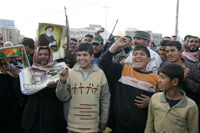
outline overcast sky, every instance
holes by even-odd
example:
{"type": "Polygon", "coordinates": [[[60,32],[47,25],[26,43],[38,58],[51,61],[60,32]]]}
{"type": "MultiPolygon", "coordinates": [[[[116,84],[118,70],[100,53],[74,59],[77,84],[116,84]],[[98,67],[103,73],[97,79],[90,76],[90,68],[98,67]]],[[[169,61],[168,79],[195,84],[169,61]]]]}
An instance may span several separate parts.
{"type": "MultiPolygon", "coordinates": [[[[50,23],[62,25],[65,25],[65,17],[64,6],[66,6],[68,15],[69,23],[70,28],[82,28],[87,27],[91,24],[103,25],[110,33],[117,19],[119,20],[114,33],[115,34],[120,31],[124,31],[127,27],[133,28],[137,28],[141,30],[151,30],[155,33],[160,33],[164,36],[171,36],[175,34],[175,28],[176,6],[177,0],[39,0],[1,0],[0,19],[10,19],[15,21],[15,26],[20,30],[22,34],[28,37],[35,38],[36,36],[36,32],[39,23],[50,23]]],[[[179,11],[179,23],[178,27],[179,31],[179,34],[181,38],[188,34],[200,36],[200,0],[180,0],[179,11]]]]}

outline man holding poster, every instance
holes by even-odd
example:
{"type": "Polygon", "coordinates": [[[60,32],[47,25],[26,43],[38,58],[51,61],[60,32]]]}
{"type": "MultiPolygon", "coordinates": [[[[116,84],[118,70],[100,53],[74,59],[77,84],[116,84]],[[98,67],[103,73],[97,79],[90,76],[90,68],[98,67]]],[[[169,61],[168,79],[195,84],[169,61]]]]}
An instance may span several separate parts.
{"type": "MultiPolygon", "coordinates": [[[[62,133],[67,132],[66,127],[66,123],[64,119],[63,108],[63,103],[58,100],[56,96],[55,91],[57,84],[55,81],[50,81],[45,88],[29,96],[22,116],[22,128],[31,133],[41,132],[57,132],[62,133]]],[[[39,47],[35,52],[33,59],[33,65],[32,67],[38,68],[43,67],[41,68],[46,68],[54,66],[57,62],[53,62],[53,56],[52,52],[49,47],[42,46],[44,47],[39,47]]]]}

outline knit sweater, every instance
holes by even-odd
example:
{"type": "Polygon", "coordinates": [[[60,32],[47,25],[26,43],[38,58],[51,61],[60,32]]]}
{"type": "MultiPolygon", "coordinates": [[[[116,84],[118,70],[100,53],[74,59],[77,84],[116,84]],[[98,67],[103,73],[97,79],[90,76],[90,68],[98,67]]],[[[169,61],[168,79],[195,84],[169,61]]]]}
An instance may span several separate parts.
{"type": "Polygon", "coordinates": [[[149,105],[148,118],[146,126],[145,133],[151,133],[155,130],[159,133],[165,131],[169,133],[198,133],[198,110],[197,106],[194,101],[187,97],[183,91],[180,91],[183,95],[182,99],[174,106],[171,109],[166,99],[165,92],[161,92],[154,94],[151,98],[149,105]]]}
{"type": "Polygon", "coordinates": [[[110,94],[108,85],[107,80],[102,70],[98,68],[99,67],[95,64],[96,63],[92,64],[92,70],[90,71],[86,80],[84,78],[82,70],[81,70],[79,65],[77,64],[69,71],[69,75],[65,84],[63,84],[60,82],[58,83],[56,91],[57,96],[61,101],[65,101],[70,100],[69,106],[68,125],[68,130],[76,132],[98,132],[98,127],[100,122],[103,123],[107,123],[109,108],[110,94]]]}

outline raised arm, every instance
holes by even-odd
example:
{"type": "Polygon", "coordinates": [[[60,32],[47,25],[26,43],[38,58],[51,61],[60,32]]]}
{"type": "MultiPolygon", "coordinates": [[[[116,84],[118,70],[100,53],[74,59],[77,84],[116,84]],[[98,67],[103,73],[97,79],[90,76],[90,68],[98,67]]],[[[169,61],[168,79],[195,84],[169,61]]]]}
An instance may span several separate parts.
{"type": "Polygon", "coordinates": [[[119,79],[121,77],[121,73],[123,68],[123,65],[119,63],[117,63],[113,61],[112,60],[114,53],[122,49],[123,47],[127,45],[127,41],[126,43],[125,38],[121,38],[119,39],[114,43],[113,43],[109,49],[110,50],[107,50],[103,56],[101,62],[100,60],[100,64],[103,70],[107,77],[109,77],[115,79],[119,79]]]}
{"type": "Polygon", "coordinates": [[[70,93],[70,85],[67,81],[68,75],[69,75],[69,71],[68,68],[64,69],[60,74],[60,80],[57,85],[56,92],[56,96],[57,96],[59,100],[64,102],[69,100],[71,96],[70,93]]]}

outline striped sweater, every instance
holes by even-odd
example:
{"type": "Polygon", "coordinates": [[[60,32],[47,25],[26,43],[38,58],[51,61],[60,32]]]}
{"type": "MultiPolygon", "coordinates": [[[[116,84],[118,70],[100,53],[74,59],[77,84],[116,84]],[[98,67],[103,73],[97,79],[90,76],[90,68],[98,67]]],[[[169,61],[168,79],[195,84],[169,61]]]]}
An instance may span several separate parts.
{"type": "Polygon", "coordinates": [[[146,122],[147,118],[148,108],[138,108],[135,104],[134,100],[135,100],[137,96],[141,96],[141,94],[143,94],[151,97],[154,93],[158,91],[157,88],[159,88],[158,85],[158,80],[159,76],[156,74],[152,72],[143,72],[135,69],[131,66],[123,65],[118,63],[112,62],[112,59],[113,53],[107,51],[104,55],[101,62],[101,65],[107,77],[113,79],[118,80],[116,94],[116,110],[118,119],[121,124],[131,129],[140,128],[145,129],[146,122]]]}

